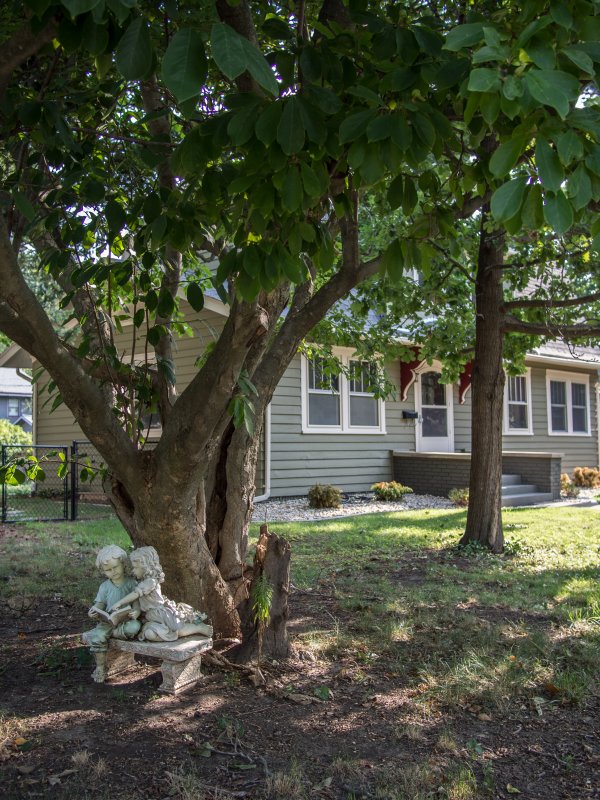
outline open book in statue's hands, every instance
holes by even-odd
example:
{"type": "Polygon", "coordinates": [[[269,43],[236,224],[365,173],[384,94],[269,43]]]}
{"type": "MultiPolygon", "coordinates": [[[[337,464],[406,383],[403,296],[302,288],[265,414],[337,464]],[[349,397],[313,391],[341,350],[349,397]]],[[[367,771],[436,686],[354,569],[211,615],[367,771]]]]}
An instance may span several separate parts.
{"type": "Polygon", "coordinates": [[[107,623],[115,627],[123,621],[129,618],[129,614],[133,610],[131,605],[118,608],[111,612],[102,609],[94,605],[90,610],[90,615],[95,614],[99,621],[107,623]]]}

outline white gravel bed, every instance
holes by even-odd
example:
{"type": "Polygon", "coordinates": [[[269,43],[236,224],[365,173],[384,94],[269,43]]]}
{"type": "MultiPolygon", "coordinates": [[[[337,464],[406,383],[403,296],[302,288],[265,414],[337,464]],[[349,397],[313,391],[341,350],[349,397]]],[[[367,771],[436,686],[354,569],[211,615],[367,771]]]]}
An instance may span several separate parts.
{"type": "MultiPolygon", "coordinates": [[[[306,497],[274,499],[256,503],[253,514],[253,521],[259,523],[275,521],[309,521],[323,519],[332,519],[363,514],[407,511],[412,510],[457,508],[447,498],[430,495],[407,495],[400,501],[377,501],[372,493],[358,493],[343,496],[342,507],[334,509],[318,509],[310,508],[306,497]]],[[[591,505],[594,498],[600,494],[600,489],[581,489],[578,497],[558,500],[555,505],[591,505]]]]}
{"type": "Polygon", "coordinates": [[[377,501],[372,493],[363,493],[343,496],[342,507],[333,509],[318,509],[310,508],[306,497],[296,498],[272,499],[255,504],[253,516],[253,521],[258,523],[274,521],[305,521],[336,518],[371,513],[406,511],[413,509],[435,509],[454,508],[453,504],[446,498],[429,495],[406,495],[401,501],[377,501]]]}

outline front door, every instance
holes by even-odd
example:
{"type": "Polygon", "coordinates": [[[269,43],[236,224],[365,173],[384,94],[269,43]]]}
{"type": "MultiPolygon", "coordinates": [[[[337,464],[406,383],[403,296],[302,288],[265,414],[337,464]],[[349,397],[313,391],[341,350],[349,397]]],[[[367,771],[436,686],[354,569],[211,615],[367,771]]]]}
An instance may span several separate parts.
{"type": "Polygon", "coordinates": [[[452,384],[440,384],[440,373],[430,368],[418,375],[416,388],[417,410],[419,414],[417,429],[416,449],[420,452],[452,452],[454,448],[452,418],[452,384]]]}

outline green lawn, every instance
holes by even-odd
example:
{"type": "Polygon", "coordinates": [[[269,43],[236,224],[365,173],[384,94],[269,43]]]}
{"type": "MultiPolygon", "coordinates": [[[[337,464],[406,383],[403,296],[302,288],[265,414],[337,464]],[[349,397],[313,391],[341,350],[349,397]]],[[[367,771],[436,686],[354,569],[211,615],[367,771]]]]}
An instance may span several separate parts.
{"type": "MultiPolygon", "coordinates": [[[[340,613],[326,625],[298,632],[299,642],[325,658],[337,658],[343,651],[366,663],[383,657],[392,671],[412,670],[423,701],[449,703],[469,701],[500,703],[532,686],[551,685],[571,702],[583,701],[600,661],[600,514],[591,509],[560,508],[507,510],[504,514],[508,553],[499,557],[482,552],[458,553],[454,547],[464,527],[465,511],[437,510],[370,515],[307,523],[271,523],[270,528],[292,542],[292,582],[303,593],[326,593],[335,599],[340,613]]],[[[0,596],[60,593],[70,599],[92,598],[98,582],[93,559],[98,548],[113,541],[127,548],[129,541],[118,521],[113,520],[23,525],[23,535],[0,543],[0,596]]]]}

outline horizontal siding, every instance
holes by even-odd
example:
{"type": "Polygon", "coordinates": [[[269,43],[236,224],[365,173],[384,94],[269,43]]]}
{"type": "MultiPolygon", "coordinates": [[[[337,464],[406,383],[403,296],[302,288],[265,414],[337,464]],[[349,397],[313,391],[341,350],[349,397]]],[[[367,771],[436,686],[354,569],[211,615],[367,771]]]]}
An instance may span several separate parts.
{"type": "Polygon", "coordinates": [[[588,369],[572,370],[562,368],[531,365],[532,421],[534,435],[504,435],[502,447],[506,450],[515,450],[525,452],[550,452],[562,454],[562,472],[571,472],[577,466],[596,466],[598,462],[598,433],[597,428],[595,386],[597,375],[596,371],[588,369]],[[546,371],[558,371],[577,376],[589,376],[591,412],[591,436],[569,435],[552,435],[548,433],[548,416],[546,386],[546,371]]]}
{"type": "MultiPolygon", "coordinates": [[[[271,496],[305,495],[314,483],[332,483],[347,491],[365,491],[376,481],[391,480],[392,472],[391,450],[415,450],[415,420],[402,420],[402,410],[414,410],[414,392],[412,386],[404,403],[397,397],[385,402],[386,434],[375,435],[344,433],[336,434],[302,433],[300,357],[298,354],[287,369],[274,394],[271,407],[272,421],[271,462],[271,496]]],[[[388,374],[395,384],[399,385],[399,364],[388,364],[388,374]]]]}

